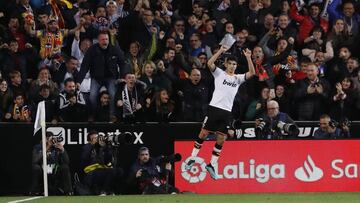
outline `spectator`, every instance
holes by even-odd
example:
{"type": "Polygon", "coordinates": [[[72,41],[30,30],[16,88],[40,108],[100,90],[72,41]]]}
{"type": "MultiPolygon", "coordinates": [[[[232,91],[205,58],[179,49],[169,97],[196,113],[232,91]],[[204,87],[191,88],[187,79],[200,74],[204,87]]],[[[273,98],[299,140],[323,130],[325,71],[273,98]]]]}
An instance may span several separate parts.
{"type": "Polygon", "coordinates": [[[205,9],[200,3],[201,2],[194,2],[192,5],[192,12],[196,17],[201,18],[203,16],[205,9]]]}
{"type": "Polygon", "coordinates": [[[304,40],[304,44],[305,48],[311,49],[317,51],[324,51],[325,47],[324,48],[325,43],[324,38],[325,38],[325,34],[321,27],[314,27],[310,33],[309,32],[309,37],[308,37],[304,40]]]}
{"type": "MultiPolygon", "coordinates": [[[[263,7],[262,3],[261,3],[257,0],[249,0],[248,4],[243,4],[243,3],[236,5],[234,9],[232,10],[232,14],[231,16],[234,22],[235,27],[247,27],[253,29],[257,28],[261,23],[260,20],[260,11],[263,7]]],[[[251,32],[256,34],[256,30],[252,30],[251,32]]]]}
{"type": "Polygon", "coordinates": [[[298,13],[298,9],[295,3],[294,1],[291,6],[291,13],[290,11],[291,18],[298,22],[300,24],[299,29],[300,30],[298,38],[298,43],[303,44],[305,39],[309,36],[310,32],[315,26],[319,26],[323,29],[325,33],[328,31],[328,22],[322,18],[320,16],[321,9],[319,4],[317,3],[312,3],[309,7],[309,15],[301,15],[298,13]]]}
{"type": "Polygon", "coordinates": [[[144,91],[146,88],[146,84],[140,81],[136,81],[135,74],[129,73],[125,75],[125,82],[121,82],[118,87],[115,96],[117,115],[117,119],[125,122],[130,123],[142,120],[143,113],[144,99],[144,91]]]}
{"type": "Polygon", "coordinates": [[[158,90],[159,88],[160,80],[156,73],[156,67],[155,63],[151,61],[148,61],[144,63],[142,70],[142,74],[139,80],[145,83],[147,87],[147,90],[158,90]]]}
{"type": "Polygon", "coordinates": [[[340,119],[346,118],[352,120],[356,118],[360,118],[358,115],[359,115],[360,111],[360,103],[359,96],[357,93],[356,89],[354,88],[354,84],[350,77],[344,77],[340,82],[336,84],[336,90],[332,95],[331,100],[331,104],[332,108],[330,110],[330,116],[339,120],[340,119]]]}
{"type": "MultiPolygon", "coordinates": [[[[303,55],[308,57],[312,62],[318,63],[324,63],[330,60],[334,57],[334,53],[333,46],[331,41],[325,41],[325,34],[322,29],[321,27],[315,27],[311,32],[311,36],[307,37],[304,41],[305,44],[303,50],[302,48],[302,53],[303,55]]],[[[324,74],[325,70],[320,70],[320,74],[324,74]]],[[[320,64],[316,65],[320,66],[320,64]]]]}
{"type": "Polygon", "coordinates": [[[356,89],[359,95],[360,93],[360,68],[358,68],[355,72],[355,76],[352,77],[353,83],[354,81],[354,86],[356,89]]]}
{"type": "Polygon", "coordinates": [[[115,115],[114,98],[116,89],[115,88],[115,81],[126,73],[124,69],[124,56],[122,51],[120,47],[109,44],[109,35],[106,33],[100,33],[98,36],[98,43],[91,46],[84,56],[83,62],[77,80],[77,86],[79,87],[85,76],[88,71],[90,71],[91,79],[91,88],[90,92],[91,110],[92,117],[97,106],[98,97],[101,86],[105,86],[109,92],[110,96],[110,121],[114,122],[116,119],[115,115]]]}
{"type": "Polygon", "coordinates": [[[329,93],[330,89],[329,83],[323,78],[318,77],[319,72],[318,67],[314,64],[309,64],[307,68],[307,78],[302,80],[297,84],[297,88],[295,93],[295,97],[298,119],[301,120],[315,120],[322,114],[327,111],[329,93]]]}
{"type": "Polygon", "coordinates": [[[179,19],[174,22],[174,26],[172,31],[170,35],[171,37],[175,39],[175,43],[178,44],[182,44],[184,46],[186,43],[186,39],[188,39],[188,36],[185,36],[185,21],[181,19],[179,19]]]}
{"type": "MultiPolygon", "coordinates": [[[[78,61],[77,71],[74,70],[74,72],[78,72],[80,71],[82,62],[86,52],[92,45],[92,40],[87,38],[83,39],[80,42],[80,32],[79,30],[75,32],[75,34],[74,39],[72,45],[71,52],[71,56],[76,58],[78,61]]],[[[91,79],[90,72],[88,71],[85,76],[83,81],[81,83],[79,89],[83,94],[86,102],[88,104],[90,104],[89,95],[90,97],[90,91],[91,79]]]]}
{"type": "Polygon", "coordinates": [[[8,28],[5,39],[9,41],[12,39],[14,39],[17,41],[18,45],[19,52],[20,52],[24,51],[26,47],[25,48],[26,42],[27,44],[29,40],[28,38],[25,34],[23,30],[20,25],[19,19],[15,16],[11,16],[8,23],[8,28]]]}
{"type": "MultiPolygon", "coordinates": [[[[46,136],[46,143],[47,165],[48,182],[49,190],[50,195],[73,195],[72,190],[71,177],[69,165],[70,160],[68,155],[63,145],[53,133],[47,131],[46,136]]],[[[30,191],[30,194],[35,195],[41,194],[42,188],[38,187],[41,185],[40,179],[41,181],[43,176],[42,149],[42,144],[38,144],[34,146],[32,154],[32,182],[30,191]]]]}
{"type": "Polygon", "coordinates": [[[129,49],[129,53],[126,54],[125,58],[125,62],[127,66],[131,66],[130,67],[126,69],[128,69],[135,74],[135,75],[137,79],[140,78],[141,74],[141,66],[143,63],[144,58],[142,56],[140,53],[141,46],[140,46],[139,42],[132,42],[130,45],[129,49]]]}
{"type": "Polygon", "coordinates": [[[159,83],[159,87],[161,90],[161,88],[165,89],[169,92],[172,92],[172,82],[167,72],[166,73],[166,68],[163,60],[159,60],[155,62],[156,66],[156,74],[158,78],[159,83]]]}
{"type": "Polygon", "coordinates": [[[182,105],[183,111],[182,109],[183,121],[192,121],[201,122],[205,116],[207,111],[207,107],[209,102],[209,89],[207,85],[202,80],[201,72],[197,69],[192,69],[190,76],[188,80],[184,81],[182,87],[178,93],[182,98],[183,103],[182,105]]]}
{"type": "Polygon", "coordinates": [[[60,88],[60,90],[63,90],[64,86],[64,81],[68,78],[74,78],[72,79],[76,80],[78,75],[79,74],[77,69],[79,62],[77,58],[70,56],[72,57],[67,58],[65,62],[60,65],[59,69],[53,71],[53,74],[54,80],[58,85],[60,88]]]}
{"type": "Polygon", "coordinates": [[[88,118],[88,113],[87,108],[85,104],[85,102],[82,97],[79,101],[77,92],[75,92],[71,91],[71,92],[66,93],[66,100],[68,101],[67,105],[62,108],[59,113],[59,120],[63,122],[77,122],[86,121],[88,118]]]}
{"type": "Polygon", "coordinates": [[[49,19],[49,10],[45,7],[43,7],[37,10],[37,17],[36,28],[37,30],[46,29],[47,23],[49,19]]]}
{"type": "Polygon", "coordinates": [[[51,80],[51,76],[49,71],[48,68],[44,67],[39,70],[38,77],[37,79],[32,81],[30,85],[29,98],[34,101],[38,100],[37,98],[39,95],[40,90],[42,85],[47,85],[49,88],[49,99],[56,99],[59,94],[59,90],[57,84],[51,80]]]}
{"type": "Polygon", "coordinates": [[[357,73],[357,72],[359,69],[359,62],[358,58],[354,57],[350,57],[347,61],[346,66],[347,69],[346,70],[345,76],[350,77],[356,77],[357,73]]]}
{"type": "Polygon", "coordinates": [[[159,27],[154,21],[154,16],[152,10],[148,9],[143,9],[145,10],[139,13],[140,19],[138,19],[135,15],[133,18],[134,20],[130,23],[134,26],[133,29],[134,29],[132,33],[132,41],[138,41],[142,47],[147,47],[150,45],[151,39],[155,29],[156,29],[156,35],[160,32],[160,28],[159,27]]]}
{"type": "MultiPolygon", "coordinates": [[[[202,47],[203,46],[213,47],[216,46],[218,43],[218,35],[214,28],[215,22],[215,21],[208,19],[205,23],[199,30],[199,31],[201,34],[202,47]]],[[[191,41],[191,37],[190,39],[190,46],[192,47],[196,46],[194,44],[194,41],[191,41]]],[[[197,34],[196,32],[189,36],[193,36],[197,34]]],[[[191,55],[191,52],[190,53],[191,55]]]]}
{"type": "MultiPolygon", "coordinates": [[[[0,61],[1,59],[0,70],[1,72],[5,77],[7,80],[9,76],[9,73],[15,70],[20,72],[22,77],[23,82],[24,81],[28,80],[27,59],[24,53],[19,51],[18,46],[19,48],[18,43],[15,39],[11,39],[9,45],[10,46],[5,45],[1,46],[3,47],[0,52],[0,61]]],[[[27,44],[27,46],[32,46],[28,44],[27,44]]]]}
{"type": "Polygon", "coordinates": [[[341,79],[341,78],[346,76],[348,71],[347,66],[347,62],[352,55],[352,53],[349,47],[344,45],[343,44],[339,50],[336,57],[332,58],[334,59],[330,61],[332,63],[331,64],[328,69],[327,67],[325,74],[327,75],[327,77],[331,83],[335,83],[341,79]]]}
{"type": "Polygon", "coordinates": [[[97,6],[95,14],[95,19],[92,23],[92,25],[96,30],[96,31],[101,33],[102,32],[106,32],[110,27],[110,22],[107,16],[106,9],[105,5],[101,5],[101,4],[97,6]]]}
{"type": "Polygon", "coordinates": [[[270,89],[267,87],[263,87],[260,94],[260,97],[252,102],[249,105],[245,116],[246,120],[253,120],[256,118],[258,118],[264,116],[266,111],[266,106],[267,102],[271,99],[270,96],[270,89]]]}
{"type": "MultiPolygon", "coordinates": [[[[49,85],[45,84],[44,84],[40,86],[38,93],[38,95],[36,95],[32,101],[32,106],[37,107],[39,102],[44,101],[45,101],[45,113],[46,111],[45,118],[46,122],[51,122],[55,115],[55,109],[56,111],[55,104],[55,98],[50,96],[51,89],[49,85]]],[[[36,116],[36,113],[34,112],[33,116],[36,116]]]]}
{"type": "Polygon", "coordinates": [[[27,97],[27,85],[26,81],[23,81],[21,75],[22,74],[18,71],[14,70],[15,71],[10,72],[10,84],[9,86],[12,91],[14,94],[15,95],[23,95],[26,99],[27,97]]]}
{"type": "Polygon", "coordinates": [[[217,4],[216,4],[212,11],[213,12],[212,15],[214,17],[215,23],[216,21],[215,29],[217,33],[221,33],[224,29],[226,25],[227,22],[231,21],[231,1],[229,0],[222,0],[217,4]]]}
{"type": "Polygon", "coordinates": [[[355,7],[354,2],[350,1],[346,1],[334,0],[329,5],[327,11],[329,15],[331,21],[333,22],[337,19],[343,19],[350,29],[349,30],[349,34],[353,36],[358,36],[359,30],[359,26],[360,16],[355,7]],[[338,6],[341,6],[341,11],[338,10],[338,6]]]}
{"type": "Polygon", "coordinates": [[[98,104],[98,108],[97,106],[96,112],[94,117],[96,122],[109,122],[110,116],[110,96],[108,91],[104,90],[105,91],[101,91],[99,97],[100,97],[100,101],[98,104]]]}
{"type": "Polygon", "coordinates": [[[241,31],[239,31],[235,33],[236,41],[231,50],[231,54],[235,55],[238,59],[238,62],[242,64],[246,63],[246,59],[242,52],[248,48],[250,47],[249,43],[247,39],[247,37],[245,33],[241,31]]]}
{"type": "Polygon", "coordinates": [[[188,23],[187,32],[189,35],[190,36],[194,33],[198,32],[199,27],[200,29],[201,24],[202,24],[200,19],[198,18],[193,14],[192,14],[188,16],[187,23],[188,23]]]}
{"type": "Polygon", "coordinates": [[[72,118],[72,117],[68,115],[76,112],[71,112],[69,109],[75,108],[79,106],[79,109],[81,113],[85,113],[86,109],[83,108],[86,104],[83,96],[82,93],[77,90],[76,89],[75,83],[74,79],[70,78],[69,78],[65,80],[64,85],[64,89],[59,95],[55,102],[55,105],[56,113],[54,117],[52,122],[63,121],[65,121],[62,119],[67,119],[65,120],[71,119],[69,120],[74,119],[78,121],[78,116],[83,117],[83,121],[87,119],[82,116],[86,115],[87,114],[76,115],[76,116],[72,118]]]}
{"type": "Polygon", "coordinates": [[[213,77],[211,73],[207,67],[207,56],[205,52],[202,52],[198,54],[197,58],[200,63],[201,64],[197,67],[201,73],[202,81],[209,85],[209,88],[212,89],[210,87],[213,82],[213,77]]]}
{"type": "Polygon", "coordinates": [[[88,12],[82,14],[79,23],[79,25],[82,25],[81,29],[80,38],[81,39],[85,39],[96,40],[96,38],[98,34],[99,31],[93,25],[94,16],[93,16],[92,12],[88,11],[88,12]],[[82,19],[84,20],[81,20],[82,19]]]}
{"type": "Polygon", "coordinates": [[[258,31],[258,32],[255,33],[258,39],[261,39],[269,30],[274,28],[276,26],[275,23],[275,19],[273,15],[274,14],[268,13],[264,18],[264,22],[260,27],[258,31]]]}
{"type": "Polygon", "coordinates": [[[331,41],[333,47],[335,52],[337,53],[340,48],[345,45],[350,46],[352,45],[354,41],[354,37],[349,34],[349,30],[348,26],[343,19],[338,19],[334,21],[333,27],[331,33],[329,33],[328,38],[329,41],[331,41]]]}
{"type": "Polygon", "coordinates": [[[25,100],[23,95],[17,95],[15,94],[14,96],[13,103],[9,108],[5,116],[6,121],[21,122],[31,122],[32,118],[31,119],[32,113],[32,109],[30,105],[25,104],[25,100]]]}
{"type": "Polygon", "coordinates": [[[48,58],[52,58],[53,56],[57,54],[61,54],[61,50],[63,43],[64,37],[65,37],[70,34],[74,34],[76,30],[80,29],[82,25],[79,25],[75,28],[70,30],[66,29],[60,29],[58,23],[59,22],[55,19],[49,19],[46,30],[33,30],[33,25],[29,25],[25,26],[26,31],[32,36],[36,36],[40,41],[40,51],[39,53],[42,59],[48,58]]]}
{"type": "Polygon", "coordinates": [[[117,21],[117,20],[120,16],[118,14],[118,6],[116,2],[117,1],[111,0],[110,0],[106,2],[106,7],[107,17],[108,15],[110,25],[117,21]]]}
{"type": "Polygon", "coordinates": [[[200,53],[204,52],[208,54],[209,56],[210,51],[210,47],[207,46],[203,44],[202,43],[201,39],[199,34],[193,34],[190,38],[189,42],[190,44],[189,51],[188,51],[190,56],[195,57],[200,53]]]}
{"type": "Polygon", "coordinates": [[[294,39],[296,39],[297,35],[297,33],[296,29],[291,26],[289,16],[287,15],[280,15],[277,20],[277,25],[275,25],[274,29],[276,33],[274,36],[273,34],[269,41],[269,46],[271,47],[275,45],[276,45],[277,40],[281,39],[279,38],[283,38],[287,39],[291,37],[294,39]]]}
{"type": "Polygon", "coordinates": [[[285,86],[280,84],[278,85],[276,85],[275,92],[275,96],[274,100],[278,102],[280,111],[285,113],[290,114],[290,108],[291,102],[290,104],[291,98],[289,98],[290,95],[286,93],[285,86]]]}
{"type": "Polygon", "coordinates": [[[6,80],[2,79],[0,79],[0,121],[3,121],[4,118],[6,113],[8,110],[12,102],[12,96],[13,98],[12,91],[8,88],[8,84],[6,80]]]}
{"type": "Polygon", "coordinates": [[[147,110],[146,111],[147,121],[166,122],[172,121],[176,121],[176,112],[174,112],[175,108],[175,104],[174,103],[170,98],[168,91],[165,89],[161,89],[157,92],[156,92],[152,100],[151,101],[147,100],[146,103],[147,110]]]}

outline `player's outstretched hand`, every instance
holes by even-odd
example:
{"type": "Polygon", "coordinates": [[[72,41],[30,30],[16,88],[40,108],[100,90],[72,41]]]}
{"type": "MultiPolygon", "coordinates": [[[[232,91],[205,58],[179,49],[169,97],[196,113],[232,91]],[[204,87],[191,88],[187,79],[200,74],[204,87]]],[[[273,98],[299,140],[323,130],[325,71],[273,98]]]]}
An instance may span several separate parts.
{"type": "Polygon", "coordinates": [[[251,50],[250,51],[247,47],[244,51],[243,49],[243,53],[247,58],[251,58],[252,53],[251,50]]]}

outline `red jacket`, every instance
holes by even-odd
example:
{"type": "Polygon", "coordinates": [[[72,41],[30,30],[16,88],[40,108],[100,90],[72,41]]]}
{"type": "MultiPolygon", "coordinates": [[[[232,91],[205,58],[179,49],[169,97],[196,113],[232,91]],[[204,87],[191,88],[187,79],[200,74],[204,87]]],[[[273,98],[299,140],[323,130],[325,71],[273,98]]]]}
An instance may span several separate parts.
{"type": "MultiPolygon", "coordinates": [[[[315,25],[313,21],[310,16],[304,16],[299,14],[296,6],[295,3],[292,3],[291,8],[290,16],[293,20],[297,21],[300,25],[299,30],[298,42],[301,44],[303,43],[306,38],[307,38],[314,27],[315,25]]],[[[325,34],[328,30],[328,21],[320,17],[320,25],[325,32],[325,34]]]]}

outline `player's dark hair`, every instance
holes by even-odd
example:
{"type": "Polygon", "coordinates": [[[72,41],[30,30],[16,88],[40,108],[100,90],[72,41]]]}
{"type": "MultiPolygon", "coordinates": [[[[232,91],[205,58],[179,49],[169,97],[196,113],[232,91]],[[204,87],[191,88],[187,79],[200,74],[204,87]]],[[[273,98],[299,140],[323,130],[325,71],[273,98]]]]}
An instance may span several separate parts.
{"type": "Polygon", "coordinates": [[[226,61],[233,61],[237,62],[238,60],[236,56],[230,55],[226,57],[226,61]]]}

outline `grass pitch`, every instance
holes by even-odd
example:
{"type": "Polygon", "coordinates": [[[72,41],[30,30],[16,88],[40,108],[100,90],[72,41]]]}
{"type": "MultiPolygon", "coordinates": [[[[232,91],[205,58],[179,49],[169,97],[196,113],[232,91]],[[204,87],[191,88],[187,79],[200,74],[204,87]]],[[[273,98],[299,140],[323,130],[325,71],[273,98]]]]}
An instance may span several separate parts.
{"type": "MultiPolygon", "coordinates": [[[[47,197],[26,201],[24,202],[49,203],[105,203],[109,202],[134,203],[239,203],[237,202],[246,203],[360,203],[360,193],[274,193],[268,194],[247,194],[209,195],[192,194],[176,195],[137,195],[103,196],[102,197],[96,196],[57,196],[47,197]]],[[[26,199],[32,197],[0,197],[0,203],[26,199]]]]}

